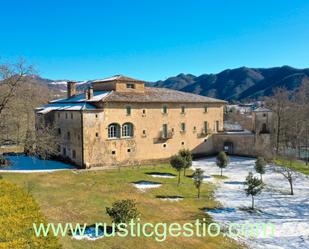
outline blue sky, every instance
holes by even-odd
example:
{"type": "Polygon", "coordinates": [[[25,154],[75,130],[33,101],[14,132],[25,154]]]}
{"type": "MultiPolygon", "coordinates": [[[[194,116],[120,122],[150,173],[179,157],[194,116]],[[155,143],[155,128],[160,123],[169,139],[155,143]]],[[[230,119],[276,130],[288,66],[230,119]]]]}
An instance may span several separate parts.
{"type": "Polygon", "coordinates": [[[127,1],[113,0],[89,1],[47,1],[37,0],[19,1],[1,1],[0,57],[2,61],[13,61],[20,57],[35,65],[40,75],[47,78],[81,80],[101,78],[117,74],[123,74],[150,81],[162,79],[181,73],[191,73],[197,75],[204,73],[216,73],[227,68],[233,68],[242,66],[255,67],[266,67],[288,65],[300,68],[309,67],[309,0],[299,0],[220,1],[148,0],[139,1],[135,0],[127,1]]]}

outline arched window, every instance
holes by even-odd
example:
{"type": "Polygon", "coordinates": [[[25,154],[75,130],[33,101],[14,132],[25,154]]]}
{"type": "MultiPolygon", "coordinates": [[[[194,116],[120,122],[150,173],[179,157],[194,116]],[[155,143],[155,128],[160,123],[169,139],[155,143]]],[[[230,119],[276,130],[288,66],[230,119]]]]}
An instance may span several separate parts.
{"type": "Polygon", "coordinates": [[[133,124],[131,123],[124,123],[122,126],[122,137],[133,137],[133,124]]]}
{"type": "Polygon", "coordinates": [[[120,125],[116,123],[113,123],[109,125],[108,128],[108,138],[119,138],[120,136],[120,125]]]}

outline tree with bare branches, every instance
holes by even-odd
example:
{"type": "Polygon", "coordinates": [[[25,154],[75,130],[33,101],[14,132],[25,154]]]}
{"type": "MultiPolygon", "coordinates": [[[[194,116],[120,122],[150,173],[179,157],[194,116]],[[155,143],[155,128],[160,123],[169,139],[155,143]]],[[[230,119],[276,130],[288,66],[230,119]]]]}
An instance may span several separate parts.
{"type": "Polygon", "coordinates": [[[20,60],[20,61],[14,64],[0,64],[0,79],[1,83],[0,102],[0,117],[3,112],[18,90],[18,88],[26,81],[25,76],[31,74],[35,71],[34,70],[32,66],[28,66],[24,60],[20,60]]]}
{"type": "Polygon", "coordinates": [[[292,164],[295,159],[296,158],[292,155],[289,155],[285,157],[285,158],[288,163],[288,165],[282,165],[279,167],[277,167],[273,170],[276,172],[280,174],[285,178],[288,180],[290,187],[290,195],[294,195],[294,193],[293,184],[298,175],[297,176],[297,172],[293,169],[292,164]]]}

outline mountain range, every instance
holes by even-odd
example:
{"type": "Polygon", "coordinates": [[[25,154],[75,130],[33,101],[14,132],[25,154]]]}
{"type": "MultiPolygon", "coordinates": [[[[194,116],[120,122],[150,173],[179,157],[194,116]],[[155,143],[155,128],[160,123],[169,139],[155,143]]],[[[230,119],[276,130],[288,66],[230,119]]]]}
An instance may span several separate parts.
{"type": "MultiPolygon", "coordinates": [[[[234,69],[228,69],[216,74],[204,74],[197,76],[190,74],[184,74],[182,73],[176,76],[170,77],[165,80],[161,80],[154,82],[148,82],[147,85],[155,87],[163,87],[178,90],[231,101],[242,101],[258,99],[264,96],[270,96],[275,88],[282,87],[292,91],[304,82],[309,83],[309,68],[302,69],[298,69],[288,66],[281,66],[283,67],[263,68],[254,68],[242,67],[234,69]]],[[[63,92],[66,92],[66,80],[56,80],[44,79],[37,76],[32,79],[41,84],[47,84],[49,88],[63,92]]],[[[78,87],[80,89],[86,88],[89,84],[89,82],[85,81],[83,82],[79,82],[78,87]]]]}
{"type": "Polygon", "coordinates": [[[228,69],[216,74],[203,74],[199,76],[195,76],[191,74],[180,74],[162,81],[158,81],[150,85],[160,87],[165,87],[183,91],[231,101],[232,100],[239,101],[243,100],[256,99],[263,96],[268,96],[272,94],[274,89],[279,87],[283,87],[291,91],[295,90],[298,86],[304,82],[309,82],[309,68],[303,69],[298,69],[288,66],[281,66],[283,67],[263,68],[254,68],[242,67],[234,69],[228,69]]]}

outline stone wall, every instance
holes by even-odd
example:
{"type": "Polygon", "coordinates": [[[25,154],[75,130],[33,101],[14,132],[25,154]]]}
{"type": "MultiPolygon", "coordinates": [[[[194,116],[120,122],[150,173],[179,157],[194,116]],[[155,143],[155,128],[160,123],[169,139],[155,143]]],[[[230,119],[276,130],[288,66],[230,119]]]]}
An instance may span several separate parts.
{"type": "Polygon", "coordinates": [[[271,150],[270,145],[270,134],[261,134],[257,135],[253,133],[249,134],[241,133],[229,134],[223,133],[221,134],[216,134],[213,139],[214,150],[216,154],[217,153],[224,150],[224,144],[232,144],[233,148],[233,152],[231,154],[235,155],[246,156],[256,156],[268,154],[271,150]]]}

